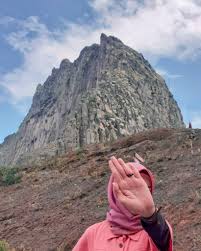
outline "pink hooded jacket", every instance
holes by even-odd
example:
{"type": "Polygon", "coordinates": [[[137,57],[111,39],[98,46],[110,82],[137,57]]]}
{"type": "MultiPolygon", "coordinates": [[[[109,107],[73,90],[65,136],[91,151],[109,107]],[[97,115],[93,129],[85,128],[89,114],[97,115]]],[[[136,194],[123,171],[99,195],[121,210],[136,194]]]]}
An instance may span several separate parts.
{"type": "MultiPolygon", "coordinates": [[[[106,219],[87,228],[73,249],[73,251],[118,251],[116,250],[125,251],[159,251],[155,244],[151,238],[148,234],[143,228],[140,222],[140,215],[133,215],[116,199],[112,189],[113,175],[111,175],[108,185],[108,198],[110,210],[107,214],[106,219]]],[[[136,162],[132,163],[133,167],[146,174],[149,176],[151,183],[151,194],[154,190],[154,178],[151,172],[141,164],[136,162]]],[[[173,251],[173,236],[172,229],[169,223],[166,221],[169,227],[171,236],[169,244],[169,249],[166,251],[173,251]]]]}

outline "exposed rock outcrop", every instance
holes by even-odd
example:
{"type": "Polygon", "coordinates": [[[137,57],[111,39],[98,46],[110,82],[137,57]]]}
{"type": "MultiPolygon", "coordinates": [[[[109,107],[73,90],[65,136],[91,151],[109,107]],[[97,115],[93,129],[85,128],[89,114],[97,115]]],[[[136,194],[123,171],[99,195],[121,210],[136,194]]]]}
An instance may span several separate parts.
{"type": "Polygon", "coordinates": [[[29,161],[44,158],[50,155],[60,154],[70,149],[83,146],[87,144],[103,142],[117,139],[117,138],[152,128],[167,127],[174,127],[175,128],[184,127],[182,116],[177,104],[169,90],[165,82],[154,70],[148,62],[142,55],[124,44],[118,39],[114,37],[102,34],[100,44],[94,44],[83,49],[77,59],[72,64],[68,59],[64,59],[61,63],[59,69],[54,69],[43,85],[39,84],[36,89],[31,107],[16,133],[5,138],[4,142],[0,146],[0,165],[15,164],[19,164],[29,161]]]}

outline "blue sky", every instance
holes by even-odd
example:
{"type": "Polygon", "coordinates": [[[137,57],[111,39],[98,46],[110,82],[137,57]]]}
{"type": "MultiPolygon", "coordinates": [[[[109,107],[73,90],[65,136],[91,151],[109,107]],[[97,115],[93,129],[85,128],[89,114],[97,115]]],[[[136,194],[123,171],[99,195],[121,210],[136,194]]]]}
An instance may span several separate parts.
{"type": "Polygon", "coordinates": [[[61,60],[66,57],[72,61],[78,56],[81,49],[85,46],[99,42],[101,32],[118,37],[127,45],[140,52],[165,79],[169,87],[180,107],[186,124],[191,120],[193,127],[201,128],[201,105],[200,101],[201,87],[200,79],[201,59],[201,3],[196,0],[147,0],[141,1],[131,0],[38,0],[4,1],[0,0],[0,116],[1,120],[0,127],[0,144],[6,136],[16,131],[31,106],[32,98],[38,83],[43,83],[50,73],[53,67],[58,67],[61,60]]]}

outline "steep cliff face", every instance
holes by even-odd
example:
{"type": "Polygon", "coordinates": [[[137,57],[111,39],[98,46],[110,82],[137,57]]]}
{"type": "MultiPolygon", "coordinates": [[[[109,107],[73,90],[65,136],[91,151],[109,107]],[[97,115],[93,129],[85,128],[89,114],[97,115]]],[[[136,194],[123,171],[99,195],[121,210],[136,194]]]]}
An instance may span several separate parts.
{"type": "Polygon", "coordinates": [[[114,37],[101,34],[100,45],[96,44],[84,48],[77,59],[72,64],[68,59],[64,59],[61,63],[59,69],[54,69],[43,85],[39,84],[34,95],[32,105],[27,115],[24,119],[16,133],[5,138],[4,142],[0,146],[0,164],[12,164],[21,163],[28,160],[32,156],[40,156],[42,158],[47,155],[53,155],[62,153],[72,148],[81,147],[85,144],[103,142],[116,139],[121,136],[129,135],[139,131],[146,130],[150,128],[167,127],[184,127],[182,116],[179,107],[167,87],[165,82],[153,69],[143,56],[124,44],[118,39],[114,37]]]}

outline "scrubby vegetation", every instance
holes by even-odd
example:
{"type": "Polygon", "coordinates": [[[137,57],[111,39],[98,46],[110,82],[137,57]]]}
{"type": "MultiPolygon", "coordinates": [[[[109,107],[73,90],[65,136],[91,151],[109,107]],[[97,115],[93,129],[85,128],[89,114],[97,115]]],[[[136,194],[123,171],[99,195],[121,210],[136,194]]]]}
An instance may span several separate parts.
{"type": "Polygon", "coordinates": [[[0,240],[0,251],[10,251],[9,244],[4,240],[0,240]]]}
{"type": "Polygon", "coordinates": [[[7,167],[3,166],[1,167],[0,168],[0,185],[2,186],[6,186],[18,183],[21,181],[21,174],[20,176],[18,168],[14,167],[7,167]]]}

